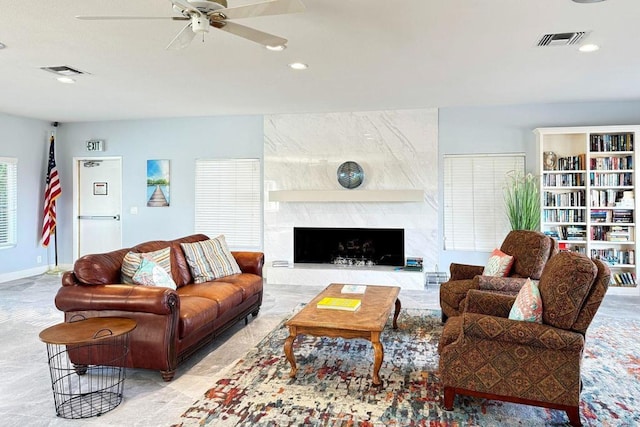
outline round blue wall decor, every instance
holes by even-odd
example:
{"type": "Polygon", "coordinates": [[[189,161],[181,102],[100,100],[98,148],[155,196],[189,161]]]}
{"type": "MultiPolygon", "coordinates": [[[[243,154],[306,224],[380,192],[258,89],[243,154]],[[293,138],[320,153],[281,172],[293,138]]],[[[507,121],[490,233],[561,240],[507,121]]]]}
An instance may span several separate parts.
{"type": "Polygon", "coordinates": [[[343,163],[338,167],[337,172],[337,176],[339,184],[343,187],[348,189],[352,189],[356,188],[362,184],[364,180],[364,172],[362,168],[358,163],[352,161],[348,161],[343,163]]]}

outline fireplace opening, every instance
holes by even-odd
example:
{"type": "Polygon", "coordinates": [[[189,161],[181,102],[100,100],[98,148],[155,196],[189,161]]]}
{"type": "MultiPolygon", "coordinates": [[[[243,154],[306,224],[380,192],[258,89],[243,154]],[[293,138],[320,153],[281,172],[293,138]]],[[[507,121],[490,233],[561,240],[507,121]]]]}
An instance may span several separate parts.
{"type": "Polygon", "coordinates": [[[312,263],[331,264],[345,266],[403,266],[405,261],[404,246],[404,229],[386,228],[328,228],[294,227],[294,263],[312,263]]]}

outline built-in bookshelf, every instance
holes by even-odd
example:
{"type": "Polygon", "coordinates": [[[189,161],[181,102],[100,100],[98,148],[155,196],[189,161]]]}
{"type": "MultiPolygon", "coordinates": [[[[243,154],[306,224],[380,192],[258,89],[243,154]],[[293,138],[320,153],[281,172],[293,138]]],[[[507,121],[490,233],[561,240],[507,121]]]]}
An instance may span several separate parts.
{"type": "Polygon", "coordinates": [[[606,262],[611,267],[612,277],[609,293],[639,294],[636,258],[637,235],[636,218],[638,210],[636,191],[638,177],[634,169],[637,159],[636,143],[640,137],[640,126],[601,126],[596,127],[543,128],[535,129],[538,145],[538,161],[540,174],[541,214],[540,230],[557,239],[561,250],[579,252],[606,262]]]}

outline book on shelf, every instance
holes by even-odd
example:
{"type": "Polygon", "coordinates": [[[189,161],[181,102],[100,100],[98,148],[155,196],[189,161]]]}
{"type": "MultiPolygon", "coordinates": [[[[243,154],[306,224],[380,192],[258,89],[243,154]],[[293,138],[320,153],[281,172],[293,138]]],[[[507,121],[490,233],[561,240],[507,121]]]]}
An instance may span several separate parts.
{"type": "Polygon", "coordinates": [[[356,311],[361,305],[361,300],[359,299],[342,298],[332,297],[323,297],[317,304],[317,308],[322,309],[329,309],[347,311],[356,311]]]}
{"type": "Polygon", "coordinates": [[[618,273],[613,274],[610,283],[611,285],[625,287],[633,287],[637,286],[635,274],[628,272],[624,272],[618,273]]]}
{"type": "Polygon", "coordinates": [[[341,293],[356,294],[364,294],[366,290],[366,285],[344,285],[341,290],[341,293]]]}

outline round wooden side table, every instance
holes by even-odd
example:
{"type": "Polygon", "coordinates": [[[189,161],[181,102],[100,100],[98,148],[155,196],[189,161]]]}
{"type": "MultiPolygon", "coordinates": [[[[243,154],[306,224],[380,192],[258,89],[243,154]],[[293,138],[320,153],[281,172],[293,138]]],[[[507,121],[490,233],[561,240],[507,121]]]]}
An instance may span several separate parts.
{"type": "Polygon", "coordinates": [[[121,403],[124,389],[126,359],[129,349],[129,334],[136,326],[136,322],[130,318],[112,317],[85,318],[80,315],[80,320],[53,325],[39,333],[40,340],[47,344],[48,362],[50,371],[55,408],[58,416],[64,418],[86,418],[100,415],[113,409],[121,403]]]}

